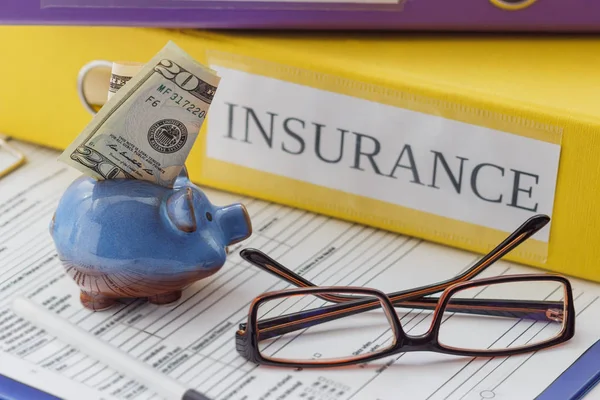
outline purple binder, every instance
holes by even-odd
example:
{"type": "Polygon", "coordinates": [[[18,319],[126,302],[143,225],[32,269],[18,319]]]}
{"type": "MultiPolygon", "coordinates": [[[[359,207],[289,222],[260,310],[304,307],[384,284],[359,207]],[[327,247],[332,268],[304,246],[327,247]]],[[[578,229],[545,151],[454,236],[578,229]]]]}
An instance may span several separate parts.
{"type": "Polygon", "coordinates": [[[0,24],[21,25],[98,25],[217,29],[302,29],[403,30],[488,31],[583,32],[600,32],[600,1],[596,0],[347,0],[354,2],[340,3],[346,0],[265,0],[261,2],[233,0],[0,0],[4,4],[0,8],[0,24]]]}

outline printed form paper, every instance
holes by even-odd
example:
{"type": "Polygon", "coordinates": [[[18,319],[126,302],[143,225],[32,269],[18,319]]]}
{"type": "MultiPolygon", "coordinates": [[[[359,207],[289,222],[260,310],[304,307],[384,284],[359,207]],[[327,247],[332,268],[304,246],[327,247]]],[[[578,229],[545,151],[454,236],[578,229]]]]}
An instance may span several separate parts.
{"type": "MultiPolygon", "coordinates": [[[[446,279],[463,271],[479,257],[474,254],[292,208],[206,189],[212,203],[222,205],[240,201],[246,205],[252,218],[254,233],[249,239],[232,248],[228,261],[217,274],[186,289],[181,300],[172,306],[155,306],[140,300],[128,300],[107,311],[93,313],[80,305],[78,288],[66,274],[57,257],[48,229],[49,221],[63,191],[80,173],[56,161],[58,152],[26,144],[11,142],[26,154],[28,163],[0,181],[0,349],[11,357],[60,375],[75,385],[83,385],[108,399],[159,399],[149,389],[73,349],[66,343],[17,318],[9,308],[11,298],[18,294],[28,296],[91,333],[216,400],[363,400],[395,400],[400,398],[430,400],[533,399],[600,337],[600,285],[573,279],[577,325],[575,339],[555,348],[519,356],[488,358],[461,357],[429,353],[406,353],[353,368],[298,370],[258,366],[246,361],[235,351],[234,334],[239,324],[246,322],[250,301],[264,292],[291,287],[277,278],[243,261],[237,253],[244,247],[258,248],[318,285],[364,286],[390,292],[419,286],[446,279]]],[[[541,272],[501,260],[484,272],[481,276],[541,272]]],[[[427,330],[429,320],[417,310],[401,319],[407,333],[427,330]]],[[[10,368],[10,358],[0,357],[0,373],[16,375],[28,368],[10,368]]],[[[522,332],[497,331],[493,334],[520,336],[522,332]]]]}

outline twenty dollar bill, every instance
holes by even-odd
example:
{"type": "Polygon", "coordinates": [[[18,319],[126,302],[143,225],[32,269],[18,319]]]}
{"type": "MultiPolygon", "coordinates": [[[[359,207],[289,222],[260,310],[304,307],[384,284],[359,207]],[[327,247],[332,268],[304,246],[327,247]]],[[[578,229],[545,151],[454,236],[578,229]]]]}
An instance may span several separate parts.
{"type": "Polygon", "coordinates": [[[195,61],[174,43],[169,42],[163,49],[137,72],[124,86],[114,93],[74,142],[60,155],[59,160],[99,180],[121,178],[140,179],[171,188],[182,168],[199,132],[221,79],[215,72],[195,61]]]}

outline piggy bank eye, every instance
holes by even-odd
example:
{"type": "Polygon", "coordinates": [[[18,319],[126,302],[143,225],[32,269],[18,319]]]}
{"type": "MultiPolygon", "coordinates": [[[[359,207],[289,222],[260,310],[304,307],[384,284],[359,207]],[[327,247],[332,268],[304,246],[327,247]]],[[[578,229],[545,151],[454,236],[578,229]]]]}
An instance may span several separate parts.
{"type": "Polygon", "coordinates": [[[207,217],[208,221],[212,221],[212,214],[209,212],[206,213],[206,219],[207,217]]]}

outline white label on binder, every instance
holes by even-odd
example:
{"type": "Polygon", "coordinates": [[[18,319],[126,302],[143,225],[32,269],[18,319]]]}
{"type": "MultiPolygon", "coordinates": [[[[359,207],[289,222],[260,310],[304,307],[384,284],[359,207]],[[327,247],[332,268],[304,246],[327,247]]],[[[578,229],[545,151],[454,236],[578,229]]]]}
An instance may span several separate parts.
{"type": "MultiPolygon", "coordinates": [[[[560,145],[427,114],[240,71],[216,65],[211,65],[223,79],[212,104],[208,121],[207,156],[238,165],[390,203],[457,220],[507,232],[511,232],[528,218],[540,212],[552,216],[560,152],[560,145]]],[[[533,237],[547,243],[549,236],[549,224],[533,237]]]]}

